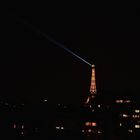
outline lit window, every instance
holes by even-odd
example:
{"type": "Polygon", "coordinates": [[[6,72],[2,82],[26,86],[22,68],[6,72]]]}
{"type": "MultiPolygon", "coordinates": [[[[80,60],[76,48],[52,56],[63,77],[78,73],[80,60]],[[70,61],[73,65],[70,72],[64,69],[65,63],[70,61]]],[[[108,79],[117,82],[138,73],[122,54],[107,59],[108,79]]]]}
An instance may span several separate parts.
{"type": "Polygon", "coordinates": [[[57,125],[56,129],[60,129],[59,125],[58,127],[57,125]]]}
{"type": "Polygon", "coordinates": [[[82,130],[83,134],[85,131],[86,130],[82,130]]]}
{"type": "Polygon", "coordinates": [[[130,103],[130,100],[126,100],[123,102],[127,103],[130,103]]]}
{"type": "Polygon", "coordinates": [[[120,100],[120,103],[123,103],[123,100],[120,100]]]}
{"type": "Polygon", "coordinates": [[[90,129],[88,129],[88,132],[91,133],[93,131],[90,129]]]}
{"type": "Polygon", "coordinates": [[[92,126],[96,126],[96,122],[92,122],[92,126]]]}
{"type": "Polygon", "coordinates": [[[20,126],[23,128],[21,129],[24,129],[24,125],[20,126]]]}
{"type": "Polygon", "coordinates": [[[133,130],[129,129],[128,132],[133,133],[133,130]]]}
{"type": "Polygon", "coordinates": [[[120,126],[122,126],[122,123],[120,123],[120,126]]]}
{"type": "Polygon", "coordinates": [[[47,102],[49,100],[45,99],[44,102],[47,102]]]}
{"type": "Polygon", "coordinates": [[[98,132],[96,133],[100,134],[102,132],[98,130],[98,132]]]}
{"type": "Polygon", "coordinates": [[[140,110],[135,110],[135,113],[140,113],[140,110]]]}
{"type": "Polygon", "coordinates": [[[65,127],[61,127],[62,131],[64,128],[65,127]]]}
{"type": "Polygon", "coordinates": [[[16,128],[16,124],[15,125],[14,123],[13,128],[16,128]]]}
{"type": "Polygon", "coordinates": [[[140,118],[140,115],[132,115],[133,118],[140,118]]]}
{"type": "Polygon", "coordinates": [[[101,106],[99,103],[98,107],[100,108],[101,106]]]}
{"type": "Polygon", "coordinates": [[[129,117],[127,114],[123,114],[123,116],[124,118],[129,117]]]}
{"type": "Polygon", "coordinates": [[[85,125],[88,126],[96,126],[97,125],[96,122],[86,122],[85,125]]]}
{"type": "Polygon", "coordinates": [[[85,125],[87,126],[91,126],[91,122],[86,122],[85,125]]]}
{"type": "Polygon", "coordinates": [[[123,103],[123,100],[116,100],[116,103],[123,103]]]}
{"type": "Polygon", "coordinates": [[[140,125],[135,125],[135,128],[140,128],[140,125]]]}

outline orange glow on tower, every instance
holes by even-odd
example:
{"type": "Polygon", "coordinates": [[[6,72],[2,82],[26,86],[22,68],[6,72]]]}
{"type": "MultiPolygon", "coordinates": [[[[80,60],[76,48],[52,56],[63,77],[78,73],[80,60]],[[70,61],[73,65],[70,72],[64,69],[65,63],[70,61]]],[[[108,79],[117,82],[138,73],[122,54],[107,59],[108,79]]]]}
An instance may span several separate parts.
{"type": "Polygon", "coordinates": [[[90,94],[87,99],[86,102],[86,104],[90,104],[90,103],[95,96],[97,92],[96,88],[96,84],[95,71],[95,65],[92,65],[92,70],[91,79],[90,90],[90,94]]]}
{"type": "Polygon", "coordinates": [[[96,94],[96,87],[95,74],[95,65],[92,65],[92,74],[91,79],[90,92],[92,94],[96,94]]]}

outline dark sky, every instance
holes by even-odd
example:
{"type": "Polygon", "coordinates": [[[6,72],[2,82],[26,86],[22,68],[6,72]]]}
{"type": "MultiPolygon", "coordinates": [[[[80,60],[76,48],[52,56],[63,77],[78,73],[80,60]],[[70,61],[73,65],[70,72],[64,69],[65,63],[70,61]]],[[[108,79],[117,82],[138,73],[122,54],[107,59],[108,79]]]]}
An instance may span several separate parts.
{"type": "Polygon", "coordinates": [[[140,35],[140,25],[138,9],[127,11],[123,10],[119,11],[89,10],[74,11],[73,9],[64,12],[54,8],[54,9],[49,10],[45,8],[24,8],[20,7],[18,8],[8,9],[2,19],[3,26],[1,27],[3,31],[4,42],[1,46],[1,82],[2,80],[1,96],[9,99],[10,100],[16,100],[26,102],[37,102],[45,98],[54,103],[58,102],[71,104],[80,103],[84,101],[89,91],[91,68],[87,65],[50,42],[34,31],[18,19],[21,18],[39,29],[48,35],[49,35],[91,63],[96,64],[96,70],[97,88],[98,92],[109,91],[136,91],[139,89],[140,77],[139,57],[140,35]]]}

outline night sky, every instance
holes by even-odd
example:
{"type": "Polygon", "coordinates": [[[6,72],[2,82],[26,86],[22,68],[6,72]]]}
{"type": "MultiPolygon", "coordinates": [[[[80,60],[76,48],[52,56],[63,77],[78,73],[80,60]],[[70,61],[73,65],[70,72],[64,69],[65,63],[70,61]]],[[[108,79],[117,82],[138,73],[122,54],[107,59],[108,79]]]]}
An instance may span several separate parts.
{"type": "Polygon", "coordinates": [[[2,34],[4,38],[1,43],[1,93],[0,91],[1,98],[5,98],[9,100],[15,100],[21,102],[39,102],[44,99],[48,99],[49,103],[59,103],[78,104],[83,102],[89,92],[91,69],[88,65],[84,63],[55,45],[34,31],[20,20],[21,18],[39,29],[79,55],[80,56],[96,66],[96,71],[97,89],[99,93],[111,91],[130,91],[135,92],[139,91],[140,75],[140,65],[139,61],[140,57],[139,53],[140,39],[140,25],[138,9],[127,11],[102,11],[90,10],[85,12],[84,10],[76,12],[72,11],[57,11],[58,9],[47,10],[46,8],[23,8],[19,7],[19,8],[8,9],[2,18],[2,34]]]}

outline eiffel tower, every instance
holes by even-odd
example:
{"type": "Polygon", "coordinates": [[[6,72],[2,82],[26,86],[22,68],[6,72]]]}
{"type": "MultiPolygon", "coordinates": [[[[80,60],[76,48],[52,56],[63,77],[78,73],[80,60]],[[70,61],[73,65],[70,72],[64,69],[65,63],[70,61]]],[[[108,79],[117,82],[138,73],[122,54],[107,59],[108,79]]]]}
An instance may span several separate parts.
{"type": "Polygon", "coordinates": [[[95,75],[95,65],[92,65],[92,72],[91,79],[90,92],[88,97],[85,103],[86,106],[91,106],[92,103],[97,93],[96,86],[96,82],[95,78],[96,80],[95,75]]]}

